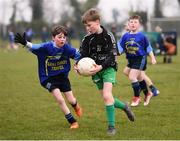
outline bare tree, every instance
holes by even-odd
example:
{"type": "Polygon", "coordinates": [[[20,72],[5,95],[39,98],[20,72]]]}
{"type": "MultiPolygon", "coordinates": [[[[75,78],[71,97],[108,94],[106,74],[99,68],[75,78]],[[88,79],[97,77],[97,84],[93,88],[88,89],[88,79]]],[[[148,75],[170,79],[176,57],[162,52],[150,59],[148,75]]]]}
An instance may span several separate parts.
{"type": "Polygon", "coordinates": [[[82,6],[82,10],[83,12],[93,7],[97,7],[96,6],[99,2],[99,0],[87,0],[82,6]]]}
{"type": "MultiPolygon", "coordinates": [[[[16,23],[17,13],[19,12],[20,14],[20,9],[18,8],[18,4],[22,2],[21,0],[13,0],[11,1],[12,7],[13,11],[12,9],[12,14],[10,18],[10,24],[13,28],[14,27],[16,23]]],[[[22,13],[21,12],[21,14],[22,14],[22,13]]]]}
{"type": "Polygon", "coordinates": [[[43,18],[43,10],[42,3],[43,5],[43,0],[30,0],[30,5],[32,9],[32,21],[37,20],[42,20],[43,18]]]}
{"type": "Polygon", "coordinates": [[[15,23],[16,14],[17,10],[17,1],[14,1],[12,4],[13,12],[11,17],[10,20],[11,25],[14,25],[15,23]]]}
{"type": "Polygon", "coordinates": [[[77,28],[79,35],[78,35],[81,39],[82,35],[82,33],[84,32],[83,28],[84,29],[82,24],[81,21],[81,17],[85,11],[89,9],[89,8],[96,7],[97,3],[98,5],[99,0],[87,0],[83,3],[81,3],[76,0],[70,0],[70,4],[74,9],[74,15],[76,18],[73,24],[75,28],[76,30],[77,28]]]}
{"type": "Polygon", "coordinates": [[[162,8],[160,0],[155,0],[154,5],[154,17],[159,17],[157,18],[163,17],[162,10],[162,8]]]}
{"type": "Polygon", "coordinates": [[[120,15],[118,10],[117,9],[113,9],[112,12],[113,17],[115,25],[116,24],[118,23],[118,16],[120,15]]]}
{"type": "Polygon", "coordinates": [[[179,5],[180,7],[180,0],[177,0],[179,5]]]}

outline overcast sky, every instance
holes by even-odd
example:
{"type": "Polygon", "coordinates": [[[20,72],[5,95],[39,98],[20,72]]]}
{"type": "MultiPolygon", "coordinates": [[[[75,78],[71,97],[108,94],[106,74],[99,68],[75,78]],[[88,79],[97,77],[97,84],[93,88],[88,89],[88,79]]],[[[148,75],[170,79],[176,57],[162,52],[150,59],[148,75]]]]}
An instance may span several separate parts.
{"type": "MultiPolygon", "coordinates": [[[[154,0],[100,0],[99,7],[101,9],[101,13],[103,14],[105,20],[108,22],[113,20],[112,18],[112,14],[111,10],[114,8],[118,9],[119,13],[120,12],[119,20],[120,22],[123,18],[124,19],[128,18],[128,11],[132,9],[130,8],[133,8],[133,11],[141,10],[143,11],[147,11],[150,17],[151,16],[152,16],[154,8],[154,0]]],[[[166,6],[164,6],[163,10],[163,14],[168,17],[175,16],[180,16],[180,8],[176,0],[164,0],[166,6]]]]}
{"type": "MultiPolygon", "coordinates": [[[[154,0],[100,0],[100,4],[99,2],[98,7],[101,11],[101,14],[105,22],[111,22],[113,21],[112,14],[112,9],[117,9],[120,15],[119,14],[118,21],[120,22],[127,19],[128,17],[128,11],[133,8],[134,11],[138,10],[137,9],[145,11],[147,10],[150,15],[152,15],[153,10],[153,6],[154,0]]],[[[12,11],[12,5],[11,1],[13,0],[0,0],[0,23],[3,23],[8,24],[9,22],[9,18],[11,17],[12,11]]],[[[18,1],[22,1],[24,2],[19,2],[18,5],[19,13],[17,13],[17,20],[23,19],[26,21],[30,21],[31,19],[31,10],[29,6],[28,5],[27,0],[16,0],[18,1]]],[[[165,0],[165,3],[166,5],[163,10],[165,12],[163,12],[165,16],[176,16],[180,15],[180,9],[176,0],[165,0]]],[[[53,9],[52,9],[54,12],[53,16],[57,17],[53,19],[56,20],[53,22],[57,22],[58,21],[60,16],[59,16],[61,12],[60,9],[63,10],[63,8],[67,8],[65,5],[66,0],[52,0],[50,4],[49,2],[47,6],[53,6],[53,9]],[[60,1],[63,3],[64,4],[60,4],[60,1]],[[64,5],[63,7],[61,6],[64,5]]]]}

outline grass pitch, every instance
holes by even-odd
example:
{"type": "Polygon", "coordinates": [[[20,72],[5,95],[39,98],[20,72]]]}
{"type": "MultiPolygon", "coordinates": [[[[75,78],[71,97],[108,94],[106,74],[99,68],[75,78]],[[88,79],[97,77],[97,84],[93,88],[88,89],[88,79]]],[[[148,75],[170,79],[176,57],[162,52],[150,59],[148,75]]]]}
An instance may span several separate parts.
{"type": "MultiPolygon", "coordinates": [[[[142,102],[140,106],[133,108],[133,110],[136,116],[136,121],[133,123],[129,121],[121,110],[116,110],[116,122],[117,134],[113,136],[108,136],[106,133],[107,126],[105,108],[102,99],[95,86],[92,82],[90,77],[80,77],[72,70],[70,73],[70,78],[74,94],[77,98],[83,109],[84,114],[82,118],[77,118],[80,125],[80,128],[76,130],[70,130],[68,124],[53,97],[44,89],[40,86],[37,73],[37,61],[35,56],[23,49],[16,51],[8,51],[1,48],[0,51],[0,139],[3,140],[78,140],[135,140],[169,140],[173,139],[180,140],[180,60],[180,55],[173,57],[173,64],[162,64],[162,57],[157,57],[158,64],[153,66],[148,64],[147,74],[150,76],[156,86],[160,91],[160,95],[152,98],[150,105],[144,107],[142,102]]],[[[126,64],[125,55],[118,57],[119,67],[117,75],[117,83],[114,88],[113,91],[114,96],[120,98],[122,101],[129,102],[133,95],[129,80],[121,73],[126,64]]],[[[69,106],[74,116],[73,109],[69,106]]],[[[180,48],[180,43],[178,45],[180,48]]]]}

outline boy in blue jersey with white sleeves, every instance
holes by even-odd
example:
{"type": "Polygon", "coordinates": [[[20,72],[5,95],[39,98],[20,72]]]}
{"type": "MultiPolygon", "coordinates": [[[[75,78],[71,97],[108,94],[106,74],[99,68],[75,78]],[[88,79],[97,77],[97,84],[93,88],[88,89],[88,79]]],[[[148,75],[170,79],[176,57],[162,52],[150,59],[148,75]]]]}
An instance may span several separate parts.
{"type": "MultiPolygon", "coordinates": [[[[157,96],[161,93],[160,92],[155,86],[152,81],[150,77],[145,73],[143,76],[144,76],[144,79],[149,89],[153,94],[153,96],[157,96]]],[[[127,32],[130,32],[130,30],[128,22],[126,22],[123,33],[122,35],[127,32]]],[[[123,72],[127,77],[129,74],[129,68],[127,67],[125,67],[123,71],[123,72]]]]}
{"type": "Polygon", "coordinates": [[[67,121],[71,124],[70,129],[74,129],[79,128],[79,124],[78,123],[71,113],[65,102],[64,98],[61,93],[62,92],[63,92],[67,100],[73,107],[75,111],[77,116],[82,116],[82,110],[73,94],[71,89],[71,85],[68,76],[68,74],[70,70],[71,65],[70,64],[70,58],[77,59],[81,56],[80,55],[77,50],[68,44],[66,43],[67,33],[67,29],[62,26],[54,26],[52,29],[52,41],[47,42],[39,44],[33,44],[30,42],[26,42],[25,32],[23,36],[21,36],[18,32],[15,36],[15,42],[23,45],[27,48],[34,54],[37,56],[38,62],[39,79],[42,86],[52,93],[59,105],[61,110],[64,114],[67,121]]]}
{"type": "Polygon", "coordinates": [[[125,33],[122,37],[118,42],[118,48],[121,55],[124,51],[126,53],[126,57],[128,61],[128,64],[125,69],[131,82],[134,93],[134,96],[131,103],[131,106],[137,106],[141,103],[140,94],[140,93],[142,89],[145,95],[144,102],[144,106],[146,106],[149,104],[150,100],[153,95],[152,92],[148,91],[147,85],[144,79],[145,72],[146,68],[147,60],[147,55],[149,55],[151,59],[151,63],[154,64],[156,64],[156,60],[152,50],[152,48],[148,40],[145,35],[141,32],[139,32],[139,31],[141,24],[141,17],[137,15],[136,15],[129,17],[129,24],[130,32],[125,33]]]}

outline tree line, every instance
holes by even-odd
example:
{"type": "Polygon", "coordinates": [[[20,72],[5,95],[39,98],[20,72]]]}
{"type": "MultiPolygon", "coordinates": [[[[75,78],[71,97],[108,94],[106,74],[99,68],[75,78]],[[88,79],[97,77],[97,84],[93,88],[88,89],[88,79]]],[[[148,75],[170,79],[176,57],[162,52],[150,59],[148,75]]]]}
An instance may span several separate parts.
{"type": "MultiPolygon", "coordinates": [[[[10,23],[8,26],[14,29],[20,28],[20,30],[24,30],[24,28],[30,27],[39,32],[42,27],[42,25],[47,27],[52,26],[51,19],[48,24],[45,16],[44,15],[44,6],[47,2],[48,5],[50,2],[51,1],[43,0],[28,0],[29,6],[32,10],[32,17],[31,22],[25,22],[22,17],[22,21],[16,22],[17,11],[19,10],[18,8],[18,4],[24,2],[23,0],[12,0],[12,7],[13,11],[10,19],[10,23]]],[[[82,36],[81,34],[84,32],[83,29],[81,22],[81,20],[80,20],[83,13],[88,9],[92,7],[97,7],[99,0],[87,0],[83,2],[79,2],[78,0],[66,0],[66,3],[75,10],[73,10],[73,15],[68,15],[68,11],[66,11],[61,15],[62,17],[59,23],[65,25],[70,22],[72,27],[76,30],[77,36],[82,36]]],[[[154,17],[158,17],[159,18],[163,17],[163,13],[162,11],[163,5],[165,2],[165,0],[155,0],[154,3],[154,17]]],[[[146,25],[147,19],[147,13],[142,11],[132,11],[132,9],[129,13],[130,15],[135,13],[140,15],[142,18],[144,22],[143,24],[146,25]]],[[[114,9],[112,12],[113,12],[113,16],[114,22],[117,22],[117,16],[119,11],[118,11],[114,9]]],[[[177,0],[177,1],[180,6],[180,0],[177,0]]]]}

